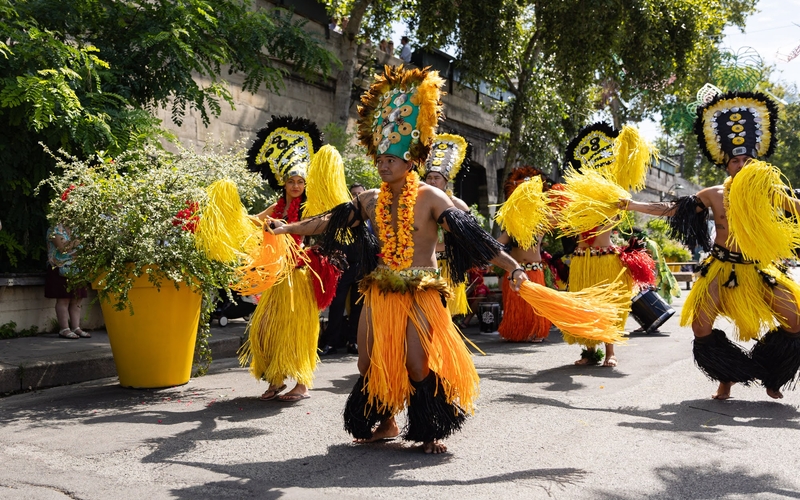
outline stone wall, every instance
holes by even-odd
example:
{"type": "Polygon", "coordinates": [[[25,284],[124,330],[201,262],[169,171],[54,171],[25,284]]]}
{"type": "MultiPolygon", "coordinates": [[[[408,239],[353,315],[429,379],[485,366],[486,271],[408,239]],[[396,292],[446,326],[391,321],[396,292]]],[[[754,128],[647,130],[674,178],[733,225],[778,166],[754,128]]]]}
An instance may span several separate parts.
{"type": "MultiPolygon", "coordinates": [[[[0,325],[13,321],[16,325],[16,331],[28,329],[34,325],[40,332],[53,330],[57,325],[55,313],[55,299],[48,299],[44,297],[44,284],[40,285],[24,285],[0,286],[0,325]]],[[[98,303],[94,301],[96,294],[90,290],[88,298],[83,301],[82,326],[88,329],[103,327],[104,321],[98,303]]]]}

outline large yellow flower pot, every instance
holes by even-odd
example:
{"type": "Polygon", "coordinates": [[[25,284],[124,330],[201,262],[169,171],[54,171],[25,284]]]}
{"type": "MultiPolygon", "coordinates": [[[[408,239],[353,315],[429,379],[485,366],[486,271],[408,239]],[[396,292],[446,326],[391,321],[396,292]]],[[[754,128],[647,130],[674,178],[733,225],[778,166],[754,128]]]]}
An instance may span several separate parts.
{"type": "Polygon", "coordinates": [[[177,290],[171,281],[163,281],[159,291],[148,281],[146,275],[137,279],[128,295],[134,310],[133,316],[128,309],[117,311],[111,302],[101,301],[101,306],[121,386],[136,388],[158,388],[186,384],[190,378],[202,297],[201,293],[182,283],[177,290]]]}

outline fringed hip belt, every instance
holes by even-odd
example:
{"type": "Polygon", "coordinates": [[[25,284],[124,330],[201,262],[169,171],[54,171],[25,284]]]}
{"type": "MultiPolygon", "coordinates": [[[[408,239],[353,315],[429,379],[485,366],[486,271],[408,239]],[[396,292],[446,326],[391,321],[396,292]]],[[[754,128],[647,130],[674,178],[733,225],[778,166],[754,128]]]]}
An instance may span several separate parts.
{"type": "Polygon", "coordinates": [[[397,271],[393,270],[386,266],[380,265],[371,273],[363,278],[359,285],[359,289],[363,294],[374,285],[383,293],[411,293],[424,290],[435,289],[447,299],[450,295],[450,291],[446,280],[441,277],[439,269],[431,267],[413,267],[397,271]]]}
{"type": "Polygon", "coordinates": [[[586,256],[599,256],[615,254],[620,254],[620,248],[615,246],[607,246],[605,247],[591,247],[577,248],[573,251],[573,255],[581,257],[586,256]]]}

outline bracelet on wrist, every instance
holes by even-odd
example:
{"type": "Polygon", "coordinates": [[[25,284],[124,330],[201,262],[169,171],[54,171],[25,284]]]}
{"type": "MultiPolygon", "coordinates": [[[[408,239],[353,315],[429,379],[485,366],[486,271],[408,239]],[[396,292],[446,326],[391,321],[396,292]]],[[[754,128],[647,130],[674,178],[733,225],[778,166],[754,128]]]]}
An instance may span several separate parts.
{"type": "Polygon", "coordinates": [[[508,278],[509,281],[512,282],[514,281],[514,277],[516,272],[518,271],[525,272],[525,269],[521,267],[518,267],[511,271],[511,272],[508,278]]]}

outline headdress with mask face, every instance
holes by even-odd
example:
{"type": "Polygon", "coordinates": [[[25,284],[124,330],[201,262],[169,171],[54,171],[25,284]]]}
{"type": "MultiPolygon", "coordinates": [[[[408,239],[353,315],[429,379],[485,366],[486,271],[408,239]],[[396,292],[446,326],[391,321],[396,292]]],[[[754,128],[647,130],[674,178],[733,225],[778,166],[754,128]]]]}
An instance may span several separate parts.
{"type": "Polygon", "coordinates": [[[437,72],[426,69],[405,69],[401,66],[385,66],[384,73],[377,76],[374,82],[361,98],[361,103],[359,107],[358,138],[373,158],[383,154],[396,156],[407,161],[420,162],[426,159],[435,134],[442,107],[440,89],[444,82],[437,72]]]}
{"type": "Polygon", "coordinates": [[[269,123],[257,133],[257,138],[248,153],[247,159],[250,170],[260,172],[274,190],[279,191],[285,184],[288,177],[299,176],[306,180],[313,155],[322,147],[322,135],[315,123],[303,118],[288,116],[273,116],[269,123]]]}
{"type": "Polygon", "coordinates": [[[731,158],[741,155],[763,159],[771,155],[775,148],[775,134],[778,111],[774,102],[762,93],[738,92],[728,92],[714,97],[697,108],[697,114],[694,125],[694,130],[697,135],[699,144],[705,155],[712,163],[724,169],[731,158]]]}

